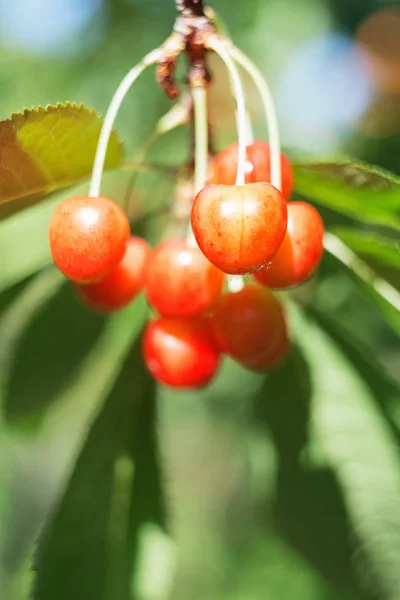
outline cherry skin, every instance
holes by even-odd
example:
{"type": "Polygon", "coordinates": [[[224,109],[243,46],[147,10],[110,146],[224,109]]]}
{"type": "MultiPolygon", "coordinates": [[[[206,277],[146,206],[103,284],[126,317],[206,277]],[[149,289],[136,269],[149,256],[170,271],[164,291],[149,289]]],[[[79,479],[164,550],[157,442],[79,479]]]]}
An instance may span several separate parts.
{"type": "Polygon", "coordinates": [[[145,286],[147,297],[151,305],[160,313],[165,316],[178,317],[192,316],[202,314],[206,309],[210,308],[221,293],[224,281],[224,274],[207,260],[198,247],[191,247],[185,239],[172,239],[162,243],[154,250],[147,268],[145,286]]]}
{"type": "Polygon", "coordinates": [[[98,281],[106,277],[123,258],[130,233],[129,223],[125,214],[117,204],[108,198],[100,197],[77,196],[65,200],[58,205],[54,212],[50,222],[49,231],[49,239],[51,252],[56,265],[64,275],[73,281],[80,283],[90,283],[98,281]]]}
{"type": "Polygon", "coordinates": [[[224,294],[218,301],[213,311],[212,325],[215,339],[221,351],[227,354],[245,366],[257,365],[261,361],[265,361],[276,353],[286,333],[286,326],[282,308],[279,302],[266,288],[255,284],[245,286],[241,291],[224,294]]]}
{"type": "Polygon", "coordinates": [[[202,189],[194,199],[191,217],[193,232],[200,248],[209,261],[222,271],[229,274],[242,274],[253,272],[270,261],[280,247],[285,235],[287,223],[287,204],[282,194],[269,183],[256,183],[241,186],[210,185],[202,189]]]}
{"type": "Polygon", "coordinates": [[[308,279],[314,272],[322,259],[323,249],[324,223],[317,210],[312,206],[304,202],[291,202],[287,204],[288,214],[288,226],[284,241],[269,265],[255,273],[256,280],[273,289],[283,289],[299,285],[308,279]]]}
{"type": "Polygon", "coordinates": [[[252,358],[241,362],[241,364],[251,371],[262,373],[274,369],[282,363],[286,357],[291,347],[287,331],[286,323],[277,344],[273,345],[271,349],[257,357],[252,358]]]}
{"type": "MultiPolygon", "coordinates": [[[[247,146],[247,157],[245,183],[270,182],[270,148],[268,143],[258,140],[247,146]]],[[[215,156],[210,169],[209,184],[214,184],[235,185],[238,162],[238,145],[237,143],[230,146],[215,156]]],[[[293,172],[291,164],[288,158],[281,152],[282,193],[287,201],[290,198],[293,190],[293,172]]]]}
{"type": "Polygon", "coordinates": [[[76,290],[79,296],[85,304],[97,311],[107,313],[121,309],[133,300],[143,288],[145,275],[145,271],[151,252],[151,247],[145,240],[139,237],[132,236],[128,243],[124,257],[105,279],[99,282],[90,284],[76,284],[76,290]]]}
{"type": "Polygon", "coordinates": [[[191,319],[179,319],[160,317],[147,325],[143,340],[143,350],[145,362],[149,371],[157,381],[171,387],[182,388],[201,388],[208,384],[219,368],[220,361],[220,354],[212,334],[209,319],[203,317],[191,319]]]}

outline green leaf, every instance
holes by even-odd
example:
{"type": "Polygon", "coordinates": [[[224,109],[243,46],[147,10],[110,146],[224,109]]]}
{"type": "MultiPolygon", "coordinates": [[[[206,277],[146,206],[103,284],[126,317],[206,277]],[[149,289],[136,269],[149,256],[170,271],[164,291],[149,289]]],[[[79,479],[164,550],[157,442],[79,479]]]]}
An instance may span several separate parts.
{"type": "Polygon", "coordinates": [[[125,361],[121,375],[94,423],[83,447],[64,495],[57,508],[51,523],[42,540],[37,562],[38,570],[33,597],[37,600],[83,598],[130,599],[139,528],[147,521],[163,522],[163,508],[155,450],[154,409],[154,383],[145,370],[142,361],[138,342],[125,361]]]}
{"type": "Polygon", "coordinates": [[[87,309],[77,298],[72,287],[56,270],[46,272],[44,279],[51,282],[55,280],[51,295],[47,293],[46,297],[38,296],[37,302],[32,292],[33,287],[39,285],[41,276],[19,298],[4,315],[0,322],[0,336],[9,340],[13,336],[14,344],[7,344],[7,368],[3,371],[5,379],[2,396],[2,406],[4,417],[10,421],[42,417],[46,408],[57,402],[67,383],[73,381],[85,359],[100,338],[107,319],[87,309]]]}
{"type": "Polygon", "coordinates": [[[53,202],[40,204],[16,215],[0,223],[0,254],[2,258],[0,273],[0,293],[52,263],[48,239],[48,227],[53,207],[53,202]]]}
{"type": "Polygon", "coordinates": [[[358,368],[344,353],[344,348],[339,345],[311,319],[293,310],[292,321],[296,340],[303,352],[309,368],[311,385],[312,417],[312,427],[321,444],[322,449],[337,477],[344,495],[345,503],[351,519],[352,526],[359,542],[359,555],[366,561],[361,576],[370,577],[372,589],[379,587],[379,597],[394,600],[400,597],[400,577],[398,567],[400,559],[400,514],[398,508],[400,500],[400,460],[396,437],[380,409],[372,389],[368,386],[358,368]]]}
{"type": "Polygon", "coordinates": [[[351,228],[336,228],[333,233],[338,237],[350,248],[356,253],[361,256],[372,260],[377,263],[400,270],[400,242],[374,234],[351,228]]]}
{"type": "MultiPolygon", "coordinates": [[[[79,348],[82,339],[77,334],[73,348],[73,334],[69,334],[67,352],[54,346],[52,356],[49,348],[53,342],[49,338],[43,348],[45,364],[39,359],[33,367],[41,370],[36,376],[28,365],[18,373],[22,379],[26,378],[32,384],[24,389],[24,398],[17,398],[18,404],[12,407],[13,416],[40,415],[40,427],[28,431],[9,427],[0,414],[2,460],[0,466],[0,472],[6,503],[6,519],[1,534],[1,552],[7,553],[9,563],[20,567],[29,558],[34,540],[43,524],[44,515],[53,504],[55,492],[63,487],[78,449],[81,445],[93,416],[109,393],[121,370],[121,365],[144,320],[147,311],[142,297],[125,310],[104,320],[98,333],[93,321],[87,329],[82,323],[90,314],[75,312],[79,319],[69,325],[76,333],[82,326],[91,341],[91,346],[85,345],[84,356],[79,348]],[[74,348],[80,361],[72,366],[74,348]],[[42,411],[45,397],[52,399],[42,411]],[[51,396],[46,396],[51,387],[55,393],[51,396]],[[62,365],[64,361],[68,368],[64,374],[62,365]],[[10,466],[11,478],[6,476],[10,466]],[[55,376],[50,375],[54,368],[55,376]]],[[[31,325],[39,336],[36,345],[32,336],[31,359],[40,357],[40,321],[46,325],[46,313],[52,315],[55,307],[61,308],[67,287],[59,290],[65,279],[54,269],[50,269],[31,280],[7,308],[0,324],[4,343],[0,353],[0,394],[2,406],[9,400],[9,381],[26,341],[26,330],[32,335],[31,325]]],[[[57,337],[57,328],[62,328],[63,310],[59,314],[60,321],[51,330],[44,328],[49,337],[57,337]]],[[[62,334],[57,341],[62,346],[62,334]]]]}
{"type": "Polygon", "coordinates": [[[47,302],[55,295],[65,281],[61,274],[55,270],[45,271],[27,285],[23,290],[6,308],[0,320],[0,335],[2,340],[2,344],[0,352],[0,406],[3,413],[5,409],[9,377],[14,365],[14,361],[22,340],[25,331],[31,321],[35,319],[47,302]]]}
{"type": "Polygon", "coordinates": [[[348,589],[352,598],[361,597],[352,563],[351,526],[344,504],[343,496],[334,473],[328,466],[305,460],[316,447],[316,442],[310,433],[311,403],[312,389],[308,367],[299,349],[295,347],[284,364],[268,375],[257,402],[257,421],[264,424],[272,436],[277,450],[279,461],[273,509],[268,511],[268,506],[263,505],[263,520],[271,527],[278,525],[282,537],[289,543],[320,573],[328,580],[333,581],[343,590],[348,589]]]}
{"type": "MultiPolygon", "coordinates": [[[[13,114],[11,119],[0,122],[0,218],[3,218],[39,201],[47,194],[80,181],[91,173],[98,139],[102,124],[102,119],[95,111],[84,106],[71,103],[66,103],[13,114]]],[[[117,168],[123,161],[123,147],[117,135],[114,131],[111,136],[105,165],[107,169],[117,168]]]]}
{"type": "Polygon", "coordinates": [[[253,534],[252,542],[244,549],[242,559],[236,570],[233,588],[224,598],[231,600],[258,600],[262,598],[266,600],[292,600],[297,597],[312,600],[361,600],[360,596],[348,593],[345,589],[336,586],[330,581],[326,579],[312,565],[284,540],[272,532],[268,532],[263,535],[253,534]]]}
{"type": "Polygon", "coordinates": [[[324,247],[333,257],[347,268],[350,275],[355,278],[358,284],[367,297],[371,300],[380,311],[382,316],[393,329],[400,334],[400,292],[383,278],[378,276],[372,268],[355,254],[352,250],[337,237],[330,233],[326,233],[324,240],[324,247]]]}
{"type": "Polygon", "coordinates": [[[295,183],[296,192],[309,198],[320,204],[361,221],[389,226],[398,229],[400,228],[400,179],[391,173],[366,164],[353,162],[349,160],[341,160],[334,162],[308,163],[294,163],[295,183]]]}
{"type": "Polygon", "coordinates": [[[339,345],[346,356],[359,371],[364,381],[368,386],[400,442],[400,384],[390,376],[371,354],[371,349],[367,347],[357,340],[345,328],[329,315],[320,311],[313,311],[313,315],[322,328],[326,330],[335,342],[339,345]]]}
{"type": "Polygon", "coordinates": [[[380,275],[398,288],[400,288],[400,243],[393,239],[384,237],[374,233],[361,231],[357,229],[340,227],[333,230],[333,233],[340,239],[354,252],[359,256],[380,275]]]}

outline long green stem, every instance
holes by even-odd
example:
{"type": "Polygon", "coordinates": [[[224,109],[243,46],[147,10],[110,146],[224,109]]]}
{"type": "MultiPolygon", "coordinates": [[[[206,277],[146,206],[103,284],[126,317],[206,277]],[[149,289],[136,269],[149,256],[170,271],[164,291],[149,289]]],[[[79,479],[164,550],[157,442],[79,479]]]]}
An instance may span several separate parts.
{"type": "Polygon", "coordinates": [[[245,284],[245,280],[244,276],[240,275],[229,275],[228,278],[227,283],[227,287],[230,292],[238,292],[242,290],[244,288],[245,284]]]}
{"type": "Polygon", "coordinates": [[[207,92],[203,87],[192,88],[193,103],[194,107],[195,133],[195,162],[194,185],[194,191],[196,195],[205,185],[207,179],[208,163],[208,126],[207,103],[207,92]]]}
{"type": "Polygon", "coordinates": [[[230,48],[230,55],[249,75],[252,79],[260,94],[264,107],[269,135],[270,150],[271,156],[271,183],[280,190],[282,189],[280,152],[281,152],[278,122],[271,92],[259,68],[242,52],[236,47],[230,48]]]}
{"type": "MultiPolygon", "coordinates": [[[[192,92],[194,115],[195,160],[194,175],[194,194],[196,195],[205,185],[207,179],[208,163],[208,124],[207,101],[207,93],[205,88],[201,87],[193,87],[192,92]]],[[[187,236],[188,241],[193,247],[197,245],[191,226],[191,222],[189,221],[187,236]]]]}
{"type": "Polygon", "coordinates": [[[145,56],[136,66],[131,69],[121,82],[114,95],[108,109],[105,117],[100,135],[95,158],[89,192],[89,196],[96,197],[100,194],[101,183],[105,160],[110,136],[120,107],[126,95],[133,84],[146,68],[157,62],[161,55],[161,49],[156,49],[145,56]]]}
{"type": "Polygon", "coordinates": [[[208,48],[214,51],[221,59],[225,64],[230,74],[231,78],[237,105],[237,118],[238,140],[238,164],[236,181],[236,185],[243,185],[245,181],[246,151],[247,129],[247,117],[244,90],[240,78],[239,73],[234,61],[231,56],[231,51],[229,46],[218,38],[210,38],[207,43],[208,48]]]}

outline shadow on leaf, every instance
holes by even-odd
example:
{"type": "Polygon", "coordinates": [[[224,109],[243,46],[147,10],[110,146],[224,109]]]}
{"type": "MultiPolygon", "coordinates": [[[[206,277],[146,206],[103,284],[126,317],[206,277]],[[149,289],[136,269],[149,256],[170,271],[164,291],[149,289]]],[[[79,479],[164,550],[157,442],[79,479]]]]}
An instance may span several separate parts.
{"type": "Polygon", "coordinates": [[[256,407],[256,416],[268,429],[273,439],[278,456],[277,482],[272,514],[266,515],[261,506],[261,518],[265,527],[278,527],[281,536],[302,554],[304,558],[314,565],[325,579],[336,582],[340,588],[351,590],[355,598],[365,598],[365,592],[359,589],[353,567],[352,561],[353,549],[351,545],[352,532],[342,493],[334,472],[329,467],[311,463],[304,466],[304,457],[314,442],[309,426],[310,413],[312,409],[312,387],[307,364],[299,349],[295,347],[286,363],[269,375],[266,380],[256,407]]]}
{"type": "Polygon", "coordinates": [[[3,406],[5,418],[10,421],[23,421],[40,417],[42,412],[53,403],[70,382],[83,359],[100,336],[105,322],[105,318],[86,309],[76,298],[70,285],[66,284],[46,303],[28,324],[17,345],[6,379],[3,406]]]}

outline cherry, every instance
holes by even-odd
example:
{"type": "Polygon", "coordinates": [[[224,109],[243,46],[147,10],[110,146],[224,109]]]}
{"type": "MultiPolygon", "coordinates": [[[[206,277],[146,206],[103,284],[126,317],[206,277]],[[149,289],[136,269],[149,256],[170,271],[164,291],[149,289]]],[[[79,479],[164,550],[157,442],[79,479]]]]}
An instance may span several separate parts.
{"type": "Polygon", "coordinates": [[[220,361],[220,353],[217,347],[211,331],[210,322],[205,316],[193,319],[177,319],[161,317],[148,324],[144,335],[143,344],[144,357],[148,369],[156,380],[166,385],[179,388],[197,388],[204,387],[212,378],[218,369],[220,361]]]}
{"type": "Polygon", "coordinates": [[[151,253],[151,247],[146,241],[138,237],[131,237],[128,243],[124,257],[105,279],[99,282],[90,284],[77,284],[76,289],[79,296],[86,304],[98,311],[103,312],[111,312],[122,308],[134,299],[141,290],[144,283],[145,269],[151,253]]]}
{"type": "Polygon", "coordinates": [[[232,274],[243,274],[257,270],[271,260],[277,251],[285,236],[287,221],[287,210],[284,196],[269,183],[256,183],[242,186],[211,185],[204,188],[198,193],[193,203],[191,219],[194,234],[200,248],[209,261],[225,273],[232,274]]]}
{"type": "Polygon", "coordinates": [[[276,367],[284,360],[290,349],[290,341],[287,332],[286,324],[285,324],[278,342],[269,350],[260,356],[247,360],[241,362],[241,364],[250,370],[257,372],[264,372],[272,369],[276,367]]]}
{"type": "Polygon", "coordinates": [[[212,322],[214,336],[219,347],[222,351],[246,366],[252,367],[271,359],[278,350],[286,333],[286,326],[282,308],[279,302],[267,289],[257,285],[248,285],[238,292],[231,292],[222,296],[215,305],[212,322]]]}
{"type": "Polygon", "coordinates": [[[197,315],[202,313],[212,305],[221,293],[224,281],[224,274],[208,261],[207,259],[197,247],[191,247],[185,239],[172,239],[160,244],[154,251],[149,262],[146,274],[146,292],[149,302],[163,315],[181,317],[197,315]]]}
{"type": "Polygon", "coordinates": [[[57,206],[50,222],[49,233],[50,247],[55,264],[69,279],[79,283],[89,283],[98,281],[107,276],[122,259],[124,255],[130,232],[128,219],[120,207],[110,199],[103,197],[92,198],[87,196],[80,196],[67,199],[57,206]]]}
{"type": "MultiPolygon", "coordinates": [[[[247,147],[246,175],[245,179],[245,183],[270,182],[270,148],[268,143],[257,140],[247,147]]],[[[210,169],[210,176],[207,184],[214,184],[235,185],[238,162],[238,145],[237,143],[230,146],[215,156],[210,169]]],[[[286,200],[290,199],[293,189],[293,171],[289,159],[281,152],[282,192],[286,200]]]]}
{"type": "Polygon", "coordinates": [[[273,289],[282,289],[301,284],[311,276],[320,263],[323,253],[323,245],[324,227],[322,219],[314,207],[304,202],[291,202],[287,204],[288,216],[288,226],[284,241],[269,265],[254,274],[257,280],[273,289]]]}

